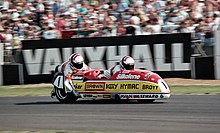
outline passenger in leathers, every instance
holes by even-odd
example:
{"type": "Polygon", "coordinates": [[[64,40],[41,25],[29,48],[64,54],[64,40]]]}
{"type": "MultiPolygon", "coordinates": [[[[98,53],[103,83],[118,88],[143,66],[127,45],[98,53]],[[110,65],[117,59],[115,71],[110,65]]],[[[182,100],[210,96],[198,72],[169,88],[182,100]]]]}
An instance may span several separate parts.
{"type": "Polygon", "coordinates": [[[116,65],[113,67],[109,69],[104,71],[103,74],[98,75],[97,77],[100,79],[107,78],[107,79],[109,78],[117,72],[123,70],[133,70],[134,68],[134,59],[132,57],[128,56],[123,56],[125,57],[122,57],[118,65],[116,65]]]}

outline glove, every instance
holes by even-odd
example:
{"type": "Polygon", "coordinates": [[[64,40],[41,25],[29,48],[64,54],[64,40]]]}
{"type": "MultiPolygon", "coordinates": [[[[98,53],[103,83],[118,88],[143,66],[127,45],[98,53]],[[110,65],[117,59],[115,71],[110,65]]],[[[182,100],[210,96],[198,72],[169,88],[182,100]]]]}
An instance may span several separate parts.
{"type": "Polygon", "coordinates": [[[99,79],[107,79],[105,75],[104,74],[100,74],[96,77],[99,79]]]}
{"type": "Polygon", "coordinates": [[[96,77],[99,79],[101,79],[103,77],[102,74],[100,74],[96,77]]]}

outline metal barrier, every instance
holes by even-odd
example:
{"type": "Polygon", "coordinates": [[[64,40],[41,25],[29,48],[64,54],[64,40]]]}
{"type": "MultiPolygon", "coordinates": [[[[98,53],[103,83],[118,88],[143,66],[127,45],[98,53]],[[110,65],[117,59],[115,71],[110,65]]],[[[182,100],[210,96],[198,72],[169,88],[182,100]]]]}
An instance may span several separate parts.
{"type": "Polygon", "coordinates": [[[201,42],[201,40],[194,40],[191,42],[195,45],[194,50],[194,54],[192,56],[199,54],[200,56],[207,57],[207,55],[205,51],[202,47],[201,42]]]}

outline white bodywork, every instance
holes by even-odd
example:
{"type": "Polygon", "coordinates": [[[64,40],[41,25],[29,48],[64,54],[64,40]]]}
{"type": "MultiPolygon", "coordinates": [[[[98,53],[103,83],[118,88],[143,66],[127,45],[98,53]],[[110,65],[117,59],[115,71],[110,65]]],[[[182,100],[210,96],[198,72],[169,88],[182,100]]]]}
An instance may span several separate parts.
{"type": "Polygon", "coordinates": [[[57,76],[53,83],[53,84],[56,88],[63,89],[64,87],[63,80],[64,82],[64,77],[62,75],[58,75],[60,76],[57,76]]]}

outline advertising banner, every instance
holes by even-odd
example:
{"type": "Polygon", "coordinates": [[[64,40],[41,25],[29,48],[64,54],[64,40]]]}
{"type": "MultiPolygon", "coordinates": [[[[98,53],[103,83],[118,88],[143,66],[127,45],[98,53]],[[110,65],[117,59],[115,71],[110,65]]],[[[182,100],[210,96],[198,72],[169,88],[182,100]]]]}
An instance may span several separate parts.
{"type": "Polygon", "coordinates": [[[163,77],[181,77],[188,78],[191,76],[190,69],[191,43],[191,35],[188,33],[182,33],[180,34],[162,34],[156,35],[134,36],[112,37],[86,38],[63,39],[45,40],[31,40],[22,42],[22,57],[24,68],[25,75],[24,76],[25,83],[48,82],[52,81],[52,74],[56,66],[67,60],[70,55],[75,52],[83,55],[86,63],[92,68],[107,69],[115,65],[119,61],[122,56],[127,55],[132,56],[135,60],[135,68],[148,69],[148,70],[157,72],[163,77]]]}

